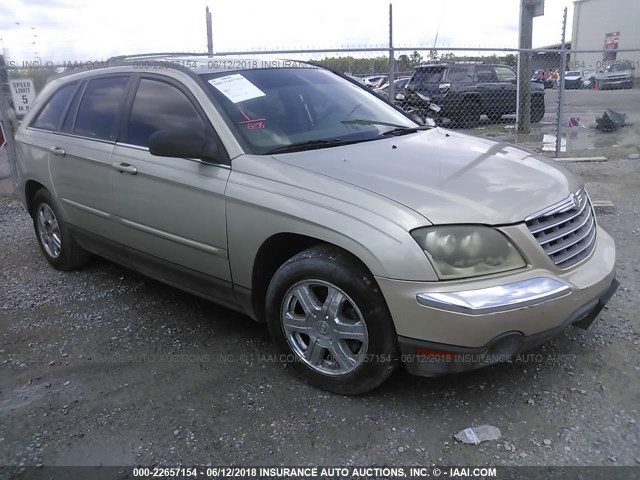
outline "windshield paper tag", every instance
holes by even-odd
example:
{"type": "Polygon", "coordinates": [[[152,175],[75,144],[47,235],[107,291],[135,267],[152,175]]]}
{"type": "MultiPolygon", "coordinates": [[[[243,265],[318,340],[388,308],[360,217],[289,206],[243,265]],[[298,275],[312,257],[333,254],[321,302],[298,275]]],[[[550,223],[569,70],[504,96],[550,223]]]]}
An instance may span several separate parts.
{"type": "Polygon", "coordinates": [[[247,100],[263,96],[266,94],[239,73],[209,80],[209,83],[217,89],[233,103],[238,103],[247,100]]]}

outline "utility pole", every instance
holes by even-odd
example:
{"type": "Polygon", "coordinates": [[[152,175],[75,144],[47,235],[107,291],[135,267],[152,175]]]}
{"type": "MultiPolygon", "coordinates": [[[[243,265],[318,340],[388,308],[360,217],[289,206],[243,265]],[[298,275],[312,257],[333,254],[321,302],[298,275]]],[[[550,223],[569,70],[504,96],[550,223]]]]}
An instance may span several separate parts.
{"type": "Polygon", "coordinates": [[[530,133],[531,106],[531,51],[522,52],[522,50],[532,50],[532,40],[533,18],[544,14],[544,0],[521,0],[520,17],[520,31],[518,48],[520,49],[519,56],[518,87],[518,97],[519,101],[518,112],[518,133],[530,133]]]}
{"type": "Polygon", "coordinates": [[[389,101],[393,103],[395,99],[395,57],[394,59],[395,54],[393,44],[393,7],[391,3],[389,5],[389,82],[387,90],[388,90],[389,101]]]}
{"type": "Polygon", "coordinates": [[[6,141],[7,154],[14,192],[17,188],[16,153],[15,144],[13,136],[15,133],[8,115],[10,92],[8,76],[8,69],[5,60],[4,55],[0,54],[0,116],[4,129],[6,141]]]}
{"type": "Polygon", "coordinates": [[[208,6],[206,8],[206,18],[207,40],[207,50],[209,55],[213,55],[213,51],[212,28],[212,18],[211,13],[208,6]]]}
{"type": "Polygon", "coordinates": [[[562,123],[563,115],[564,92],[565,86],[565,71],[567,60],[567,54],[565,42],[566,36],[567,7],[565,7],[564,11],[562,31],[561,48],[561,61],[559,81],[559,93],[558,97],[557,120],[555,155],[556,158],[560,156],[561,146],[562,123]]]}

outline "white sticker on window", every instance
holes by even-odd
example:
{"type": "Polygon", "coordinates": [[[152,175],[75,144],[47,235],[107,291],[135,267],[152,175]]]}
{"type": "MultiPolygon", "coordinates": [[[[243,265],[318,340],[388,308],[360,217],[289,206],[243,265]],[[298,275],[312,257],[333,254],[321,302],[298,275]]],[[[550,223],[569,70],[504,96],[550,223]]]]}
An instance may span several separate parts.
{"type": "Polygon", "coordinates": [[[209,83],[217,89],[230,100],[234,103],[238,103],[247,100],[263,96],[266,94],[240,74],[234,74],[209,80],[209,83]]]}

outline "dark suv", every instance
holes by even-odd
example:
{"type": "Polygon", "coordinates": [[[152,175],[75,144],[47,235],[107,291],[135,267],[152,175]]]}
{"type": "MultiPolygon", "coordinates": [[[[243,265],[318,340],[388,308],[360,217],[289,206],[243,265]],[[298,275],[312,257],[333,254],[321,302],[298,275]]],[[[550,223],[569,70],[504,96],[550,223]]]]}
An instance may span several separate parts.
{"type": "MultiPolygon", "coordinates": [[[[424,97],[430,97],[431,103],[440,107],[439,117],[449,118],[459,126],[471,128],[477,125],[481,114],[486,114],[492,121],[498,121],[503,115],[516,113],[517,95],[517,74],[510,66],[475,63],[441,63],[424,65],[416,67],[405,89],[405,98],[402,105],[407,110],[419,108],[424,101],[424,97]]],[[[544,88],[541,84],[531,83],[531,122],[539,122],[545,114],[544,88]]]]}

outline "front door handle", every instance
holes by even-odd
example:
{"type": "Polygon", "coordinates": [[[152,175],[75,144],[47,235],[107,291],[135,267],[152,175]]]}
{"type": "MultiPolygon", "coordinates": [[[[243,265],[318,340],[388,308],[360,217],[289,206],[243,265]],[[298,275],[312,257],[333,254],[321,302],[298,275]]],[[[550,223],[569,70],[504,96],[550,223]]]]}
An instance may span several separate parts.
{"type": "Polygon", "coordinates": [[[66,151],[62,148],[58,146],[54,146],[54,147],[49,148],[49,150],[52,154],[60,156],[64,156],[66,155],[66,151]]]}
{"type": "Polygon", "coordinates": [[[112,166],[118,171],[122,173],[128,173],[133,175],[137,174],[137,168],[127,163],[113,163],[112,166]]]}

